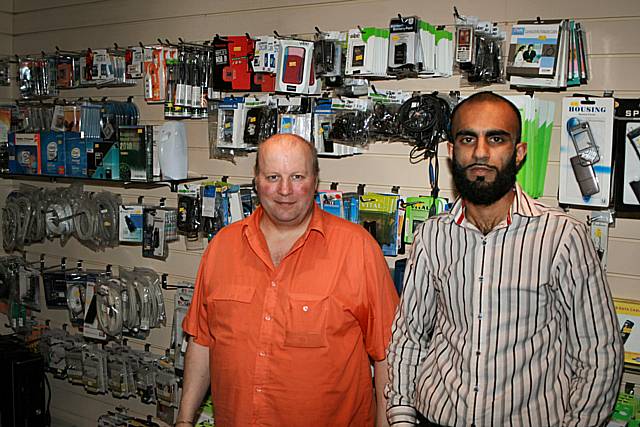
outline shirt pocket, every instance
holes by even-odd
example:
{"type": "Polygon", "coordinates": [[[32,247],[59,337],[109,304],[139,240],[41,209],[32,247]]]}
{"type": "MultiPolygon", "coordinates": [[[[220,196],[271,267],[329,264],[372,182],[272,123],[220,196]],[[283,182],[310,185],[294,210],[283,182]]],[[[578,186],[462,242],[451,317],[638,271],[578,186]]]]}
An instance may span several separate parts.
{"type": "Polygon", "coordinates": [[[289,347],[310,348],[328,347],[326,331],[328,308],[328,297],[319,295],[290,293],[288,300],[288,306],[286,311],[285,340],[284,345],[289,347]]]}
{"type": "Polygon", "coordinates": [[[217,286],[207,298],[208,314],[208,319],[214,336],[224,334],[246,333],[248,328],[248,323],[246,319],[248,315],[250,304],[252,302],[256,289],[255,287],[238,285],[217,286]]]}

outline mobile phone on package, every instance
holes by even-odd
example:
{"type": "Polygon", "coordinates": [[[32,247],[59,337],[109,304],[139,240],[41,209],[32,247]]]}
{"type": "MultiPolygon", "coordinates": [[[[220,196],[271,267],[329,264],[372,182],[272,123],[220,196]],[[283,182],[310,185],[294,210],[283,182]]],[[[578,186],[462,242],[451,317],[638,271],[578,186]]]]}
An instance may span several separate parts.
{"type": "Polygon", "coordinates": [[[587,197],[596,194],[600,191],[598,180],[592,165],[593,164],[583,165],[579,156],[573,156],[570,160],[576,179],[583,197],[587,197]]]}
{"type": "Polygon", "coordinates": [[[589,122],[581,122],[567,129],[572,140],[581,165],[586,166],[592,165],[596,163],[600,160],[599,152],[593,136],[589,122]]]}
{"type": "Polygon", "coordinates": [[[456,47],[455,58],[456,62],[461,63],[471,63],[472,59],[474,36],[474,31],[473,26],[469,25],[462,25],[456,27],[456,39],[457,43],[456,47]]]}

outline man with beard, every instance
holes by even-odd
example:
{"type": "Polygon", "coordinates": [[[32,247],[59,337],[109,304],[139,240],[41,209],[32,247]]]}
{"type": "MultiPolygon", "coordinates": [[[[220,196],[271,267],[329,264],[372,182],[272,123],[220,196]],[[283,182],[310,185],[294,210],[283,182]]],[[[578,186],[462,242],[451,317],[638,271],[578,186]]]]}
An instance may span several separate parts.
{"type": "Polygon", "coordinates": [[[550,208],[530,198],[516,182],[516,174],[526,156],[526,143],[521,141],[521,119],[518,109],[508,100],[490,92],[481,92],[467,98],[453,110],[448,147],[455,183],[460,196],[449,212],[427,220],[417,231],[404,278],[404,290],[393,327],[393,334],[387,357],[390,379],[387,389],[389,422],[393,427],[414,425],[439,426],[598,426],[605,422],[615,404],[622,368],[623,350],[611,297],[604,273],[585,226],[561,211],[550,208]]]}

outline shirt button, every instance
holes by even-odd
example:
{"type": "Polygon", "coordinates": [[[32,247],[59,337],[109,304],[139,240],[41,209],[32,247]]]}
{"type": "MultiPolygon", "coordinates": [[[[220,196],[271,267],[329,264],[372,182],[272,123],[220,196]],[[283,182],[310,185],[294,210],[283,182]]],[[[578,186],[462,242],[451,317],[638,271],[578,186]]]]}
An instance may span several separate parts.
{"type": "Polygon", "coordinates": [[[479,355],[477,356],[481,355],[481,352],[480,351],[476,351],[476,355],[479,355]]]}
{"type": "Polygon", "coordinates": [[[479,389],[479,388],[477,385],[473,387],[473,389],[476,393],[479,389]]]}
{"type": "Polygon", "coordinates": [[[261,351],[258,353],[260,357],[264,357],[266,356],[266,352],[265,351],[261,351]]]}
{"type": "Polygon", "coordinates": [[[478,280],[481,282],[483,282],[484,279],[483,276],[479,276],[478,280]]]}
{"type": "Polygon", "coordinates": [[[277,286],[275,281],[272,281],[271,283],[271,287],[275,288],[277,286]]]}
{"type": "Polygon", "coordinates": [[[302,308],[302,309],[304,312],[308,312],[309,308],[307,305],[304,305],[302,308]]]}
{"type": "Polygon", "coordinates": [[[478,319],[482,319],[483,317],[482,313],[479,313],[477,317],[478,319]]]}
{"type": "Polygon", "coordinates": [[[261,393],[263,391],[262,388],[258,387],[255,388],[256,392],[261,393]]]}
{"type": "Polygon", "coordinates": [[[270,321],[272,319],[270,315],[268,314],[266,315],[265,315],[264,319],[268,321],[270,321]]]}

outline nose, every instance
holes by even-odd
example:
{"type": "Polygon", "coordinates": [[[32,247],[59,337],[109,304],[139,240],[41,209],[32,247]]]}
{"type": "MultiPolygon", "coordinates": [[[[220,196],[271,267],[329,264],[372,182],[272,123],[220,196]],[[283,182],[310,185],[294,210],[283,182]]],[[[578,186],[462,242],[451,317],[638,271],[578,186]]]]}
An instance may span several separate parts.
{"type": "Polygon", "coordinates": [[[292,190],[292,186],[291,182],[287,179],[281,179],[279,183],[278,190],[279,194],[283,195],[287,195],[291,194],[292,190]]]}
{"type": "Polygon", "coordinates": [[[478,138],[473,154],[474,160],[479,161],[486,161],[489,156],[489,147],[486,138],[482,136],[482,137],[478,138]]]}

